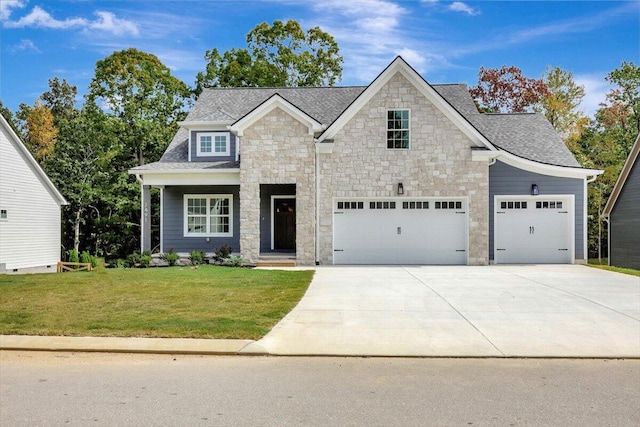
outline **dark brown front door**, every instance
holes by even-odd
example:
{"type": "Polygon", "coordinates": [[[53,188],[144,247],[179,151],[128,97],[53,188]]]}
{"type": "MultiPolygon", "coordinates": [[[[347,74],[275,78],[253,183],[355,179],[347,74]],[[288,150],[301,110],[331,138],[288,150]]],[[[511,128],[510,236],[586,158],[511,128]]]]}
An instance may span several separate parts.
{"type": "Polygon", "coordinates": [[[295,250],[296,211],[296,202],[295,198],[279,199],[274,199],[274,250],[295,250]]]}

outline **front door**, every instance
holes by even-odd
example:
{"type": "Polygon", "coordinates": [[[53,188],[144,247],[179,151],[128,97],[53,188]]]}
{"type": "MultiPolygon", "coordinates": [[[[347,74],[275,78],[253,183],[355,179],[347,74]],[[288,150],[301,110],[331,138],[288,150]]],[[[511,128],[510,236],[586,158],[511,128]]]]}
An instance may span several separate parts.
{"type": "Polygon", "coordinates": [[[273,214],[274,222],[273,224],[274,228],[274,250],[295,250],[296,230],[296,198],[274,198],[274,210],[273,214]]]}

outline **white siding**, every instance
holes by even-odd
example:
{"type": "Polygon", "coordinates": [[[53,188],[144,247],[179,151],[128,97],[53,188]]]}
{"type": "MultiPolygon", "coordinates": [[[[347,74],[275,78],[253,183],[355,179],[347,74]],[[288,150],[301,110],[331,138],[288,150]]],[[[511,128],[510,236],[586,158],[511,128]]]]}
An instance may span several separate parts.
{"type": "Polygon", "coordinates": [[[55,271],[55,265],[60,259],[61,227],[61,210],[57,200],[50,191],[48,186],[30,166],[29,161],[17,146],[12,136],[4,126],[0,126],[0,210],[7,210],[7,219],[0,219],[0,266],[5,265],[6,271],[10,273],[15,269],[30,269],[51,266],[48,270],[55,271]]]}

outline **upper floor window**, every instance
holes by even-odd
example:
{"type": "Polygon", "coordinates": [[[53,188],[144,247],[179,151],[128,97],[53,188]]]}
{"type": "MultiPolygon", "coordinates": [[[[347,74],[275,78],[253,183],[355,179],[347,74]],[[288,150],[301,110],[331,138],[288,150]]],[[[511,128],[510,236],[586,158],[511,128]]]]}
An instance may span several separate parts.
{"type": "Polygon", "coordinates": [[[230,132],[211,132],[209,133],[199,133],[197,137],[197,156],[230,156],[230,132]]]}
{"type": "Polygon", "coordinates": [[[387,115],[387,149],[409,149],[410,131],[410,110],[388,110],[387,115]]]}

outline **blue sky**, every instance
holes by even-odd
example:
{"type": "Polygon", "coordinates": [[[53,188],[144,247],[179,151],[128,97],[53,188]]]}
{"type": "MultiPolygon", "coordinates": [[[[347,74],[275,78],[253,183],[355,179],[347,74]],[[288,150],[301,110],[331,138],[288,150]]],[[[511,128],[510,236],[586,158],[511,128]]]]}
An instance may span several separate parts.
{"type": "Polygon", "coordinates": [[[593,113],[610,88],[603,78],[625,60],[640,64],[640,5],[639,1],[531,1],[357,0],[172,1],[166,0],[93,1],[89,0],[0,0],[0,100],[15,113],[21,102],[32,105],[37,97],[48,88],[47,80],[54,77],[65,78],[83,94],[93,76],[95,63],[115,51],[133,47],[156,55],[185,83],[193,86],[196,73],[205,68],[204,51],[216,47],[222,51],[235,47],[245,47],[245,34],[260,22],[296,19],[306,28],[319,26],[337,39],[345,62],[341,85],[366,85],[397,55],[401,55],[431,83],[458,83],[476,84],[479,67],[519,66],[527,77],[540,77],[547,66],[557,66],[573,72],[576,81],[585,86],[587,94],[581,108],[588,114],[593,113]]]}

